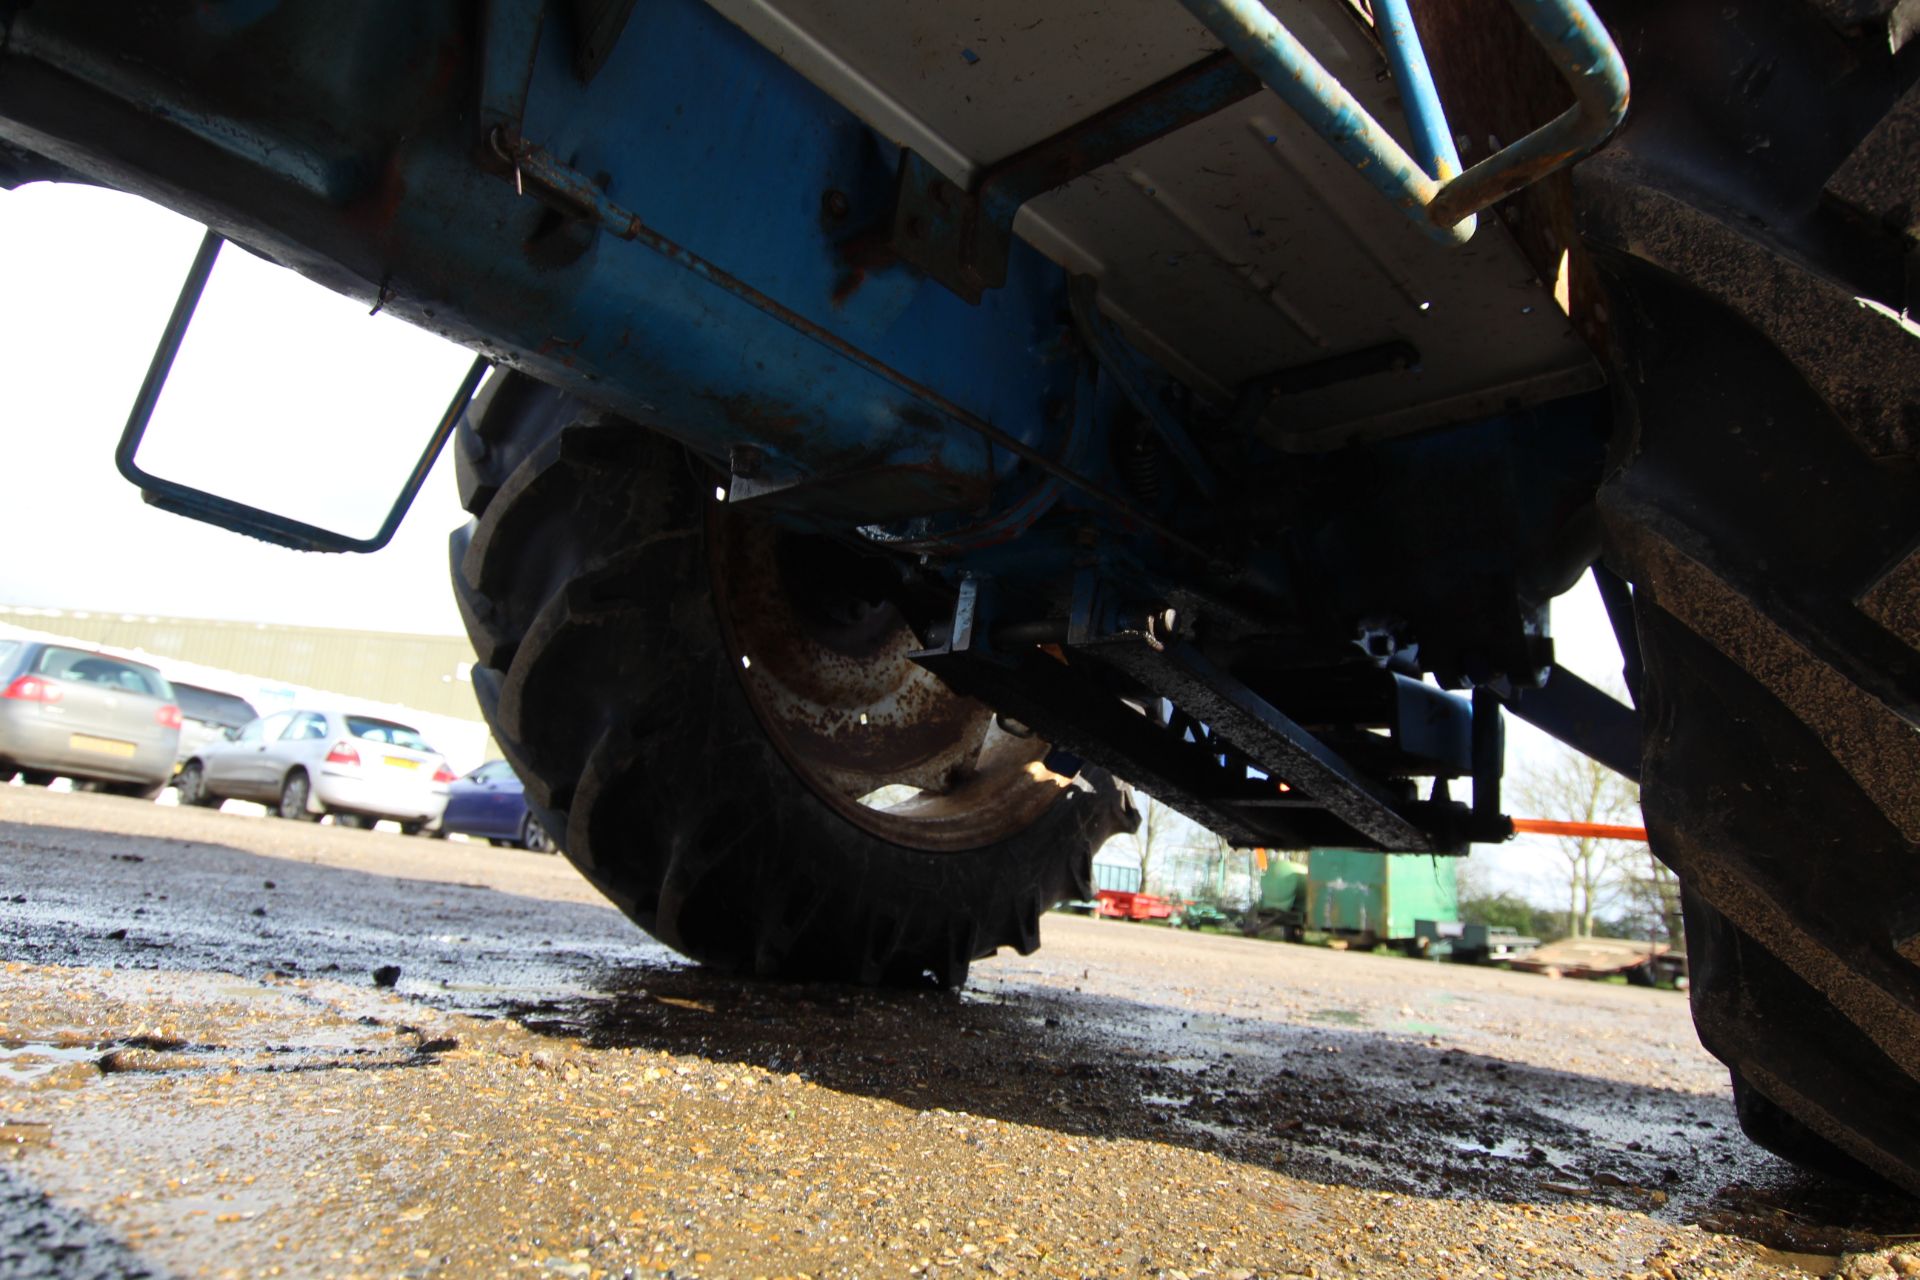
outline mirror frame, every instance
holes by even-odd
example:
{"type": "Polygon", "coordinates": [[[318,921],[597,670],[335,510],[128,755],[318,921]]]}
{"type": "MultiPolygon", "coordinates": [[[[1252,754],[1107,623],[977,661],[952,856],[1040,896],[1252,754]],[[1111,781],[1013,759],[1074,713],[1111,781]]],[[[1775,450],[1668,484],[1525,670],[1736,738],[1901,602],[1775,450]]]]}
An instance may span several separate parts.
{"type": "Polygon", "coordinates": [[[492,362],[485,355],[475,358],[379,529],[370,537],[358,538],[153,475],[139,467],[135,457],[225,239],[210,227],[205,233],[153,355],[115,451],[115,466],[126,479],[141,489],[143,499],[152,506],[275,544],[303,551],[368,553],[381,549],[391,540],[492,362]]]}

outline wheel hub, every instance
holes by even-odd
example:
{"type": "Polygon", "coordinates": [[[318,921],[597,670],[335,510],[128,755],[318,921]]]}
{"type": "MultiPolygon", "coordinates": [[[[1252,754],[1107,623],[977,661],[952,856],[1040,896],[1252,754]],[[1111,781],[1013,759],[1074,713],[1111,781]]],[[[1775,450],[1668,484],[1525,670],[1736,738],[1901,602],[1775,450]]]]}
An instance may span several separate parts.
{"type": "Polygon", "coordinates": [[[864,829],[900,844],[932,850],[955,850],[993,843],[1035,822],[1071,781],[1044,768],[1049,744],[1002,730],[989,707],[957,694],[909,657],[922,644],[889,594],[901,591],[890,564],[859,555],[825,538],[786,531],[766,521],[719,510],[709,524],[715,598],[737,672],[759,719],[783,756],[823,798],[864,829]]]}

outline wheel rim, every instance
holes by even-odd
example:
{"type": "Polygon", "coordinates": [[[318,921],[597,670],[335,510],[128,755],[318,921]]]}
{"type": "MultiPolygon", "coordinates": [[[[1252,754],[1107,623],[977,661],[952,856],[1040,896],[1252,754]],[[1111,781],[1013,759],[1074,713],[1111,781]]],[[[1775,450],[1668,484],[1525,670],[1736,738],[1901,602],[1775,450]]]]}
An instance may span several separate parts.
{"type": "Polygon", "coordinates": [[[204,796],[204,783],[201,769],[195,765],[190,765],[183,771],[177,786],[177,791],[182,802],[189,804],[198,803],[204,796]]]}
{"type": "Polygon", "coordinates": [[[307,788],[303,778],[296,774],[287,780],[283,788],[280,810],[283,817],[296,818],[302,815],[306,810],[307,788]]]}
{"type": "Polygon", "coordinates": [[[546,852],[551,846],[551,842],[542,824],[531,813],[524,820],[522,838],[522,846],[532,852],[546,852]]]}
{"type": "Polygon", "coordinates": [[[819,796],[858,827],[893,843],[937,852],[975,848],[1009,838],[1039,819],[1072,781],[1045,768],[1049,744],[1001,725],[987,706],[956,694],[907,656],[922,645],[890,596],[900,589],[888,563],[865,558],[829,539],[784,531],[766,522],[717,509],[708,525],[713,595],[733,666],[760,723],[781,755],[819,796]]]}

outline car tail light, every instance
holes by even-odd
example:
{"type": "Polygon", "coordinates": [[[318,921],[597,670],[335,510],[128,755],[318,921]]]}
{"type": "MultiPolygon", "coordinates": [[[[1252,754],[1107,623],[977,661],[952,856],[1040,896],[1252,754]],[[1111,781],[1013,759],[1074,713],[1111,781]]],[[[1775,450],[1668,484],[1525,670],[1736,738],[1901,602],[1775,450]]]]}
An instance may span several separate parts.
{"type": "Polygon", "coordinates": [[[162,727],[176,730],[182,728],[183,722],[182,712],[178,706],[169,704],[156,709],[156,720],[162,727]]]}
{"type": "Polygon", "coordinates": [[[0,691],[1,698],[48,703],[56,703],[62,700],[63,691],[58,684],[38,676],[26,675],[17,678],[8,685],[4,691],[0,691]]]}
{"type": "Polygon", "coordinates": [[[444,762],[437,768],[432,780],[436,783],[449,784],[457,780],[456,776],[444,762]]]}
{"type": "Polygon", "coordinates": [[[359,766],[361,762],[358,753],[352,745],[343,741],[334,744],[324,759],[330,763],[359,766]]]}

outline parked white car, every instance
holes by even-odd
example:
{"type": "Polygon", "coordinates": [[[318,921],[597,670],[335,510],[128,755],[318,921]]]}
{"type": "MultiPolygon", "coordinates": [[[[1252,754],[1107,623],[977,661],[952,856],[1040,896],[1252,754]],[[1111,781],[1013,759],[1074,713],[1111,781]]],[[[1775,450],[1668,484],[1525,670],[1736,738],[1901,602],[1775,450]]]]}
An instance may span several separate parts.
{"type": "Polygon", "coordinates": [[[291,710],[252,720],[229,739],[208,744],[183,763],[174,783],[181,804],[216,807],[228,797],[265,803],[282,818],[311,822],[330,812],[341,825],[366,826],[381,818],[396,820],[411,835],[441,817],[455,773],[413,727],[378,717],[321,710],[291,710]]]}

